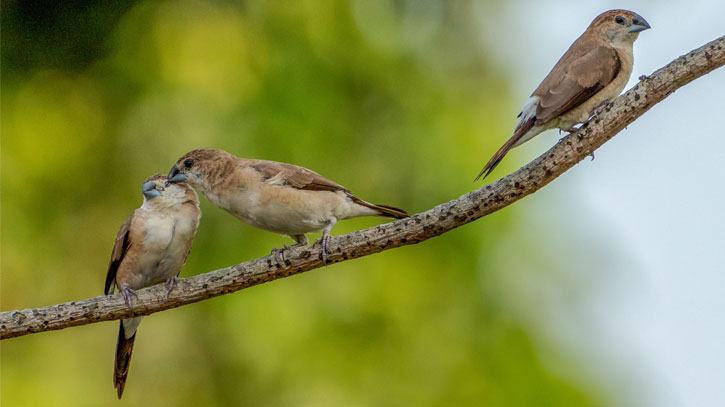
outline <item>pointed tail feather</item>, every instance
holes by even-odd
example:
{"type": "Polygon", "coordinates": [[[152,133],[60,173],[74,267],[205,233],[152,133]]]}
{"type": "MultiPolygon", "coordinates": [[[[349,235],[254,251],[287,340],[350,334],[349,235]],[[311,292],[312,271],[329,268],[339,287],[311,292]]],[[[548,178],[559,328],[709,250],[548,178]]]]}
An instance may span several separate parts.
{"type": "Polygon", "coordinates": [[[475,183],[482,175],[484,180],[502,160],[508,152],[508,151],[518,145],[518,143],[527,132],[532,129],[536,121],[536,117],[532,116],[531,118],[521,123],[516,129],[513,135],[494,155],[486,164],[474,180],[475,183]]]}
{"type": "Polygon", "coordinates": [[[125,384],[129,369],[133,348],[136,333],[129,338],[126,338],[122,320],[119,325],[119,332],[117,341],[113,380],[114,387],[117,391],[117,396],[120,401],[124,390],[125,384]]]}
{"type": "Polygon", "coordinates": [[[484,180],[502,160],[508,152],[513,146],[517,140],[515,137],[512,137],[502,146],[486,164],[474,180],[475,183],[482,175],[484,180]]]}
{"type": "Polygon", "coordinates": [[[362,200],[353,196],[349,197],[356,203],[360,205],[380,212],[379,216],[384,217],[389,217],[399,219],[401,219],[409,216],[405,210],[390,206],[373,204],[362,200]]]}

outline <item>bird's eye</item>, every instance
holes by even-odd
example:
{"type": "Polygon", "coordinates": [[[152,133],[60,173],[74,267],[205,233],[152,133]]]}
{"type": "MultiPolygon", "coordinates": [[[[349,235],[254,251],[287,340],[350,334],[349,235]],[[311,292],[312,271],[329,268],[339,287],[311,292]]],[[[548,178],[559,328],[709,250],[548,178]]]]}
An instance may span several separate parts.
{"type": "Polygon", "coordinates": [[[615,22],[619,24],[624,24],[624,18],[620,16],[616,16],[615,18],[615,22]]]}
{"type": "Polygon", "coordinates": [[[187,168],[191,168],[194,164],[194,160],[190,158],[184,160],[183,165],[187,168]]]}

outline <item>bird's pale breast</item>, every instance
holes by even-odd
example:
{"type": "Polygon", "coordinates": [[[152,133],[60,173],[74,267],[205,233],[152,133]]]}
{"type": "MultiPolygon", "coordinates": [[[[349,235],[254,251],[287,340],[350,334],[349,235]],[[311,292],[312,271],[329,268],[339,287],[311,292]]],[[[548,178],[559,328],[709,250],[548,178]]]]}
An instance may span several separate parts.
{"type": "Polygon", "coordinates": [[[178,274],[184,262],[196,228],[196,221],[193,217],[164,214],[150,214],[140,219],[138,225],[141,229],[138,237],[140,241],[129,249],[130,251],[122,264],[117,277],[117,282],[121,285],[126,285],[133,289],[138,289],[161,283],[178,274]]]}

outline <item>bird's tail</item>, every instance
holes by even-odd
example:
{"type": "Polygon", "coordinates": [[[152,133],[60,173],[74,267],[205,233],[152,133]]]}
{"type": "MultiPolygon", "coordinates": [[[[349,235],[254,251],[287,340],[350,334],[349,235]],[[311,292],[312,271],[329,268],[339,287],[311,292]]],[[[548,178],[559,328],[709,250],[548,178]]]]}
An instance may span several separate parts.
{"type": "Polygon", "coordinates": [[[533,128],[536,120],[536,116],[533,116],[518,125],[513,135],[493,156],[486,164],[474,180],[474,182],[483,176],[484,180],[487,175],[488,176],[501,161],[510,150],[520,144],[520,142],[526,133],[533,128]]]}
{"type": "Polygon", "coordinates": [[[136,332],[130,338],[126,338],[123,322],[121,321],[119,325],[119,332],[117,342],[113,378],[114,387],[117,391],[117,396],[120,401],[124,390],[125,384],[129,369],[136,332]]]}
{"type": "Polygon", "coordinates": [[[483,176],[483,180],[489,175],[502,160],[508,152],[513,147],[517,140],[513,136],[496,152],[486,164],[474,180],[474,182],[483,176]]]}
{"type": "Polygon", "coordinates": [[[390,206],[384,205],[373,204],[365,201],[351,195],[351,199],[357,204],[380,212],[379,216],[383,217],[387,217],[399,219],[405,218],[409,216],[405,210],[390,206]]]}

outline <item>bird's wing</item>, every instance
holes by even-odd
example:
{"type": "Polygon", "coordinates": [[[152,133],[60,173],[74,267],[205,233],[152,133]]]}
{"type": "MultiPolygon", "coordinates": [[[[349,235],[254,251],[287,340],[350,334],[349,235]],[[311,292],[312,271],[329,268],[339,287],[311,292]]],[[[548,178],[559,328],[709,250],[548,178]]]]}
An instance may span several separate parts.
{"type": "Polygon", "coordinates": [[[290,164],[271,161],[261,161],[252,165],[263,177],[264,182],[279,185],[284,185],[303,190],[342,191],[347,191],[344,187],[330,180],[311,170],[290,164]]]}
{"type": "Polygon", "coordinates": [[[128,218],[121,227],[117,235],[112,252],[106,276],[104,293],[107,295],[113,293],[114,285],[118,269],[128,250],[131,244],[130,233],[130,229],[136,212],[134,211],[128,218]]]}
{"type": "Polygon", "coordinates": [[[605,87],[617,76],[621,67],[621,62],[615,50],[611,47],[600,45],[593,45],[584,49],[580,48],[575,52],[567,52],[532,95],[540,97],[540,101],[536,111],[536,124],[543,124],[579,106],[605,87]]]}

